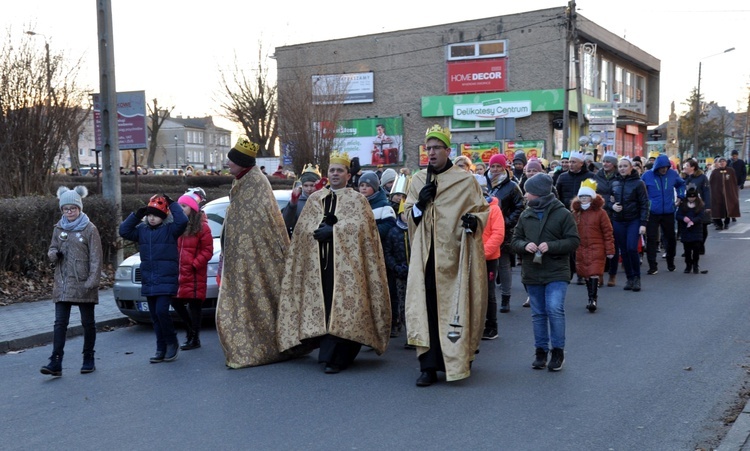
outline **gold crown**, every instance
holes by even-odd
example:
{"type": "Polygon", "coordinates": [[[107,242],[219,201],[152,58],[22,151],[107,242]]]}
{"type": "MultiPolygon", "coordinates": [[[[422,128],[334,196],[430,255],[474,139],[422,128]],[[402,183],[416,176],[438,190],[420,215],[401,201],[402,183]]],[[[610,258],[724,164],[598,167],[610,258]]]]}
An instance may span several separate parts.
{"type": "Polygon", "coordinates": [[[586,187],[591,189],[595,192],[597,188],[597,182],[594,180],[589,178],[582,181],[580,186],[581,188],[586,187]]]}
{"type": "Polygon", "coordinates": [[[244,137],[239,137],[236,144],[235,143],[234,149],[242,153],[255,158],[259,149],[259,145],[251,141],[244,137]]]}
{"type": "Polygon", "coordinates": [[[350,159],[348,154],[346,151],[340,152],[336,150],[331,150],[330,155],[330,161],[329,159],[330,164],[341,164],[347,167],[350,167],[350,159]]]}
{"type": "Polygon", "coordinates": [[[302,174],[308,173],[312,173],[318,176],[319,179],[321,176],[318,165],[313,165],[312,163],[308,163],[310,164],[305,165],[303,169],[302,174]]]}
{"type": "Polygon", "coordinates": [[[446,146],[451,147],[451,134],[448,128],[443,128],[439,125],[435,124],[426,131],[425,140],[426,141],[431,138],[437,139],[443,142],[446,146]]]}
{"type": "Polygon", "coordinates": [[[660,155],[659,151],[652,151],[648,153],[648,158],[656,158],[660,155]]]}

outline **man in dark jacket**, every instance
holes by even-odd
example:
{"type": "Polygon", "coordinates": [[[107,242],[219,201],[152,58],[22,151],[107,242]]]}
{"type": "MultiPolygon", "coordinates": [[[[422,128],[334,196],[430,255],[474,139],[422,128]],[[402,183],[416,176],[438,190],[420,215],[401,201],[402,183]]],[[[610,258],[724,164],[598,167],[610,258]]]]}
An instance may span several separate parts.
{"type": "MultiPolygon", "coordinates": [[[[744,189],[744,185],[746,180],[747,175],[747,171],[746,164],[742,159],[739,159],[739,153],[736,149],[731,151],[731,161],[729,166],[734,170],[737,181],[738,187],[740,189],[744,189]]],[[[737,218],[732,218],[732,221],[735,222],[737,218]]]]}
{"type": "Polygon", "coordinates": [[[537,174],[526,181],[526,193],[527,207],[521,215],[515,228],[511,248],[522,257],[522,282],[526,285],[530,299],[536,352],[532,368],[541,369],[547,366],[550,371],[559,371],[562,367],[564,359],[565,335],[565,320],[564,301],[570,277],[569,255],[574,253],[581,242],[572,213],[557,200],[552,192],[552,178],[546,174],[537,174]],[[551,344],[552,355],[548,365],[547,354],[551,344]]]}
{"type": "MultiPolygon", "coordinates": [[[[559,200],[564,204],[565,208],[570,209],[570,204],[573,198],[577,196],[582,181],[586,179],[593,178],[594,174],[587,169],[584,162],[584,154],[581,152],[571,152],[569,159],[569,171],[560,174],[555,185],[559,200]]],[[[571,277],[575,272],[575,253],[571,253],[570,259],[571,277]]],[[[579,277],[577,283],[579,285],[583,285],[584,281],[579,277]]]]}
{"type": "Polygon", "coordinates": [[[514,157],[512,162],[513,166],[512,173],[517,183],[520,181],[524,174],[524,169],[527,163],[527,158],[525,152],[521,150],[515,152],[514,157]]]}
{"type": "Polygon", "coordinates": [[[671,169],[671,164],[667,155],[662,154],[656,158],[652,169],[647,171],[643,174],[642,179],[646,186],[650,203],[650,212],[647,227],[647,256],[649,267],[647,274],[652,275],[658,272],[657,256],[659,240],[659,230],[662,230],[665,240],[667,267],[670,272],[676,269],[674,262],[676,247],[675,218],[676,205],[684,198],[685,188],[685,182],[675,170],[671,169]]]}

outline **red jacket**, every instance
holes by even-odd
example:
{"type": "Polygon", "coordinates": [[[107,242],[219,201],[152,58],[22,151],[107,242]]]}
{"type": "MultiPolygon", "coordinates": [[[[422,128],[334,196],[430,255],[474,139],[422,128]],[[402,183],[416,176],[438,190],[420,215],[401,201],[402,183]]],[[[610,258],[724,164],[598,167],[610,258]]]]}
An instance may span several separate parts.
{"type": "Polygon", "coordinates": [[[504,240],[505,234],[505,223],[503,215],[499,205],[498,198],[491,196],[489,215],[486,226],[483,231],[483,237],[485,256],[485,260],[491,260],[498,259],[501,254],[500,248],[504,240]]]}
{"type": "Polygon", "coordinates": [[[582,210],[580,200],[576,196],[571,203],[571,208],[577,227],[580,238],[580,244],[576,251],[576,272],[578,276],[589,277],[603,274],[607,255],[614,255],[614,244],[613,229],[609,217],[603,208],[605,203],[602,196],[598,195],[591,201],[591,207],[587,210],[582,210]]]}
{"type": "Polygon", "coordinates": [[[192,235],[188,236],[184,234],[178,238],[179,262],[179,285],[178,292],[176,297],[184,299],[198,299],[205,300],[207,287],[207,266],[209,261],[213,255],[213,240],[210,228],[205,215],[201,212],[203,223],[201,231],[196,235],[192,235]]]}

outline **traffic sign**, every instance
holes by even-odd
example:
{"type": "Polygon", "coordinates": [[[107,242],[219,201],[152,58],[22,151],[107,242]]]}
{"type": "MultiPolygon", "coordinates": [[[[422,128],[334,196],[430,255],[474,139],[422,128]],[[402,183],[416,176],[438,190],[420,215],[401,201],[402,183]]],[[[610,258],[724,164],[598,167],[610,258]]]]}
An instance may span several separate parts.
{"type": "Polygon", "coordinates": [[[589,132],[615,131],[617,126],[613,123],[600,124],[598,123],[590,123],[589,128],[589,132]]]}

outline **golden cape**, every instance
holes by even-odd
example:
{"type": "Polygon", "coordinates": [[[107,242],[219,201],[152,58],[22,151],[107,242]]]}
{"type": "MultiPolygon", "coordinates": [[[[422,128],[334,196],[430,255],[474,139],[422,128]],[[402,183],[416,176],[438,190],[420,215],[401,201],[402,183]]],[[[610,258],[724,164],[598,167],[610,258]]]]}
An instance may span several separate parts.
{"type": "Polygon", "coordinates": [[[284,262],[289,240],[283,219],[268,179],[254,166],[248,173],[234,183],[230,192],[230,202],[225,215],[223,234],[223,262],[222,281],[216,311],[216,326],[220,342],[225,352],[227,367],[238,368],[267,364],[289,358],[279,352],[276,340],[276,314],[280,290],[279,282],[284,270],[284,262]]]}
{"type": "Polygon", "coordinates": [[[279,349],[288,350],[301,344],[303,340],[330,334],[372,347],[378,355],[384,353],[389,340],[391,321],[390,301],[384,259],[377,228],[372,211],[365,197],[349,188],[336,191],[337,203],[335,214],[337,218],[333,233],[334,255],[334,286],[329,324],[326,328],[326,318],[321,279],[319,244],[313,237],[313,232],[318,228],[324,217],[324,198],[332,192],[327,187],[309,197],[296,225],[286,264],[279,307],[277,326],[279,349]]]}
{"type": "Polygon", "coordinates": [[[437,193],[434,201],[429,204],[418,225],[413,221],[412,210],[426,181],[426,170],[413,175],[405,205],[412,245],[407,284],[405,311],[409,343],[417,347],[418,356],[427,351],[430,346],[425,287],[425,271],[431,243],[434,245],[436,282],[440,340],[446,371],[446,380],[451,381],[462,379],[470,376],[470,363],[479,347],[486,313],[488,284],[482,235],[483,227],[488,218],[489,208],[474,177],[458,167],[452,167],[443,173],[432,176],[437,182],[437,193]],[[457,299],[461,326],[461,338],[454,344],[446,336],[452,328],[448,326],[455,316],[457,299]],[[467,234],[462,227],[461,216],[469,212],[477,217],[479,226],[473,234],[467,234]]]}

